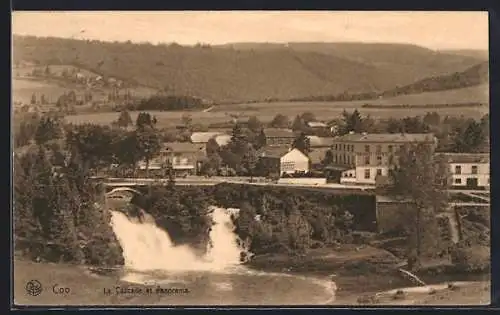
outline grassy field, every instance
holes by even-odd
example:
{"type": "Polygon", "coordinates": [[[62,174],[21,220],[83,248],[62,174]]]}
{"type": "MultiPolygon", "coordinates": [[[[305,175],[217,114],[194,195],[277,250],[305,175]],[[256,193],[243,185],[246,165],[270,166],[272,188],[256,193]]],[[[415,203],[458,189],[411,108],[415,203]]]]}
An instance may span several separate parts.
{"type": "MultiPolygon", "coordinates": [[[[158,128],[169,127],[182,123],[182,116],[186,114],[192,115],[193,123],[206,125],[210,124],[227,122],[231,121],[233,116],[237,116],[240,120],[245,121],[251,116],[256,116],[263,122],[270,122],[276,114],[286,114],[291,121],[295,116],[307,111],[313,112],[317,118],[326,121],[340,117],[344,109],[351,111],[358,107],[363,115],[369,115],[373,118],[387,118],[391,117],[398,118],[409,116],[424,115],[428,112],[435,111],[444,116],[463,116],[475,118],[479,118],[490,111],[488,107],[445,108],[432,109],[420,108],[404,108],[398,109],[390,108],[386,109],[362,108],[358,105],[347,103],[342,106],[337,104],[327,103],[298,102],[288,103],[282,103],[266,103],[244,104],[217,106],[211,112],[187,112],[183,111],[169,112],[159,112],[149,111],[158,119],[158,128]]],[[[106,112],[102,113],[89,113],[65,116],[66,121],[77,124],[88,123],[107,125],[118,118],[119,113],[115,112],[106,112]]],[[[136,119],[138,112],[130,112],[132,119],[136,119]]]]}
{"type": "MultiPolygon", "coordinates": [[[[12,95],[13,101],[25,103],[29,104],[33,93],[39,98],[44,94],[49,103],[55,103],[61,95],[70,91],[74,90],[78,97],[83,94],[87,89],[83,86],[57,80],[49,80],[33,78],[14,78],[12,81],[12,95]]],[[[107,88],[92,88],[91,91],[93,96],[93,100],[102,102],[107,101],[107,97],[111,89],[107,88]]],[[[129,89],[132,95],[138,97],[147,97],[156,92],[155,90],[147,87],[138,86],[129,89]]]]}

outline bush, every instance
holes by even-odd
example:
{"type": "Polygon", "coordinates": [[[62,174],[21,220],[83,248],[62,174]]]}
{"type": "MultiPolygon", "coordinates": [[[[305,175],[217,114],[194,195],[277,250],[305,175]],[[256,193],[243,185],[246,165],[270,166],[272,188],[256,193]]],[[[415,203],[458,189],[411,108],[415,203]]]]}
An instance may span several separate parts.
{"type": "Polygon", "coordinates": [[[375,304],[379,302],[379,300],[377,296],[373,295],[366,295],[359,297],[357,300],[358,304],[364,304],[362,305],[371,304],[375,304]]]}
{"type": "Polygon", "coordinates": [[[398,300],[404,300],[406,298],[406,294],[403,290],[399,290],[393,295],[393,299],[398,300]]]}
{"type": "Polygon", "coordinates": [[[451,257],[453,265],[454,264],[458,271],[470,272],[474,272],[485,271],[489,269],[490,265],[490,248],[486,246],[479,245],[470,247],[466,247],[462,244],[459,244],[456,248],[452,250],[451,257]]]}

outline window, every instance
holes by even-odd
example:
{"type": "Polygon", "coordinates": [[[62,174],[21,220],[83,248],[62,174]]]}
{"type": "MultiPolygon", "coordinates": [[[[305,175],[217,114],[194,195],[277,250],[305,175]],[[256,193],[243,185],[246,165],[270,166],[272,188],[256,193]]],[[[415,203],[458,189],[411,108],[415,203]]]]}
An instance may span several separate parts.
{"type": "Polygon", "coordinates": [[[337,163],[338,163],[338,157],[337,153],[334,157],[334,162],[337,163]]]}
{"type": "Polygon", "coordinates": [[[455,168],[455,174],[460,175],[461,173],[461,167],[460,165],[456,165],[455,168]]]}
{"type": "Polygon", "coordinates": [[[295,162],[291,161],[286,161],[282,163],[281,168],[282,166],[282,171],[291,171],[295,170],[295,162]]]}
{"type": "Polygon", "coordinates": [[[377,153],[381,153],[382,149],[381,145],[377,145],[376,147],[376,151],[377,153]]]}
{"type": "Polygon", "coordinates": [[[377,174],[376,172],[377,176],[381,176],[382,174],[382,169],[377,169],[377,174]]]}
{"type": "Polygon", "coordinates": [[[370,163],[370,156],[365,156],[365,165],[369,165],[370,163]]]}
{"type": "Polygon", "coordinates": [[[392,145],[388,145],[388,150],[389,152],[393,152],[393,146],[392,145]]]}
{"type": "Polygon", "coordinates": [[[474,174],[478,174],[478,166],[476,165],[472,165],[471,168],[471,173],[474,174]]]}
{"type": "Polygon", "coordinates": [[[370,179],[370,169],[365,169],[364,174],[364,178],[366,179],[370,179]]]}
{"type": "Polygon", "coordinates": [[[381,155],[377,155],[377,163],[380,165],[382,162],[382,156],[381,155]]]}
{"type": "Polygon", "coordinates": [[[370,146],[369,145],[365,145],[365,152],[370,152],[370,146]]]}
{"type": "Polygon", "coordinates": [[[461,178],[456,178],[454,181],[455,184],[461,184],[461,178]]]}

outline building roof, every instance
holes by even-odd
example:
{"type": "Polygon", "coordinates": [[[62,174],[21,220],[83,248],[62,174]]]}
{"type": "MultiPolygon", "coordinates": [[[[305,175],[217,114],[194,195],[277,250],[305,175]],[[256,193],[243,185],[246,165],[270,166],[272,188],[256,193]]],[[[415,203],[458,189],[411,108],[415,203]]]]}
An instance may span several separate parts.
{"type": "Polygon", "coordinates": [[[459,163],[457,164],[464,163],[489,163],[490,161],[490,154],[488,153],[440,153],[439,155],[443,156],[447,159],[448,163],[459,163]]]}
{"type": "Polygon", "coordinates": [[[224,134],[223,134],[213,137],[213,138],[217,144],[217,145],[222,146],[224,146],[228,144],[231,140],[232,136],[224,134]]]}
{"type": "Polygon", "coordinates": [[[272,137],[291,138],[295,138],[295,134],[292,130],[288,129],[274,128],[267,128],[263,130],[266,137],[272,137]]]}
{"type": "Polygon", "coordinates": [[[382,133],[373,134],[367,133],[351,133],[335,138],[334,141],[341,142],[381,142],[400,143],[423,142],[431,143],[436,141],[436,139],[432,133],[417,134],[401,133],[396,133],[392,134],[386,133],[382,134],[382,133]]]}
{"type": "Polygon", "coordinates": [[[207,143],[209,140],[210,139],[218,135],[224,134],[221,132],[193,132],[190,138],[191,142],[194,143],[207,143]]]}
{"type": "Polygon", "coordinates": [[[310,146],[313,148],[318,147],[316,148],[327,147],[331,147],[334,141],[334,138],[332,137],[321,137],[310,135],[306,137],[309,139],[310,146]]]}
{"type": "Polygon", "coordinates": [[[282,156],[291,151],[290,147],[288,146],[267,146],[258,150],[258,156],[263,157],[277,158],[281,158],[282,156]]]}
{"type": "Polygon", "coordinates": [[[186,142],[169,142],[167,143],[163,143],[162,150],[163,151],[171,152],[186,153],[193,153],[203,151],[205,150],[205,146],[202,144],[198,144],[186,142]]]}
{"type": "Polygon", "coordinates": [[[312,164],[318,164],[322,162],[325,157],[327,151],[331,149],[328,148],[316,148],[309,152],[309,158],[312,164]]]}
{"type": "Polygon", "coordinates": [[[307,122],[307,125],[312,128],[325,128],[329,126],[323,122],[315,121],[309,121],[311,122],[307,122]]]}
{"type": "Polygon", "coordinates": [[[412,202],[414,201],[409,198],[399,197],[395,196],[377,195],[376,196],[376,202],[379,203],[414,203],[412,202]]]}

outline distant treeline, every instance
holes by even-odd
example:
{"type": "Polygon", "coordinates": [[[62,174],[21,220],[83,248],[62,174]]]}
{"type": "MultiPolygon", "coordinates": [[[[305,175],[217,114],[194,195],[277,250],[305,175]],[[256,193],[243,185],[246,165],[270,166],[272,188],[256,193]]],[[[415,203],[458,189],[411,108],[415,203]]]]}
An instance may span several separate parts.
{"type": "Polygon", "coordinates": [[[148,98],[132,104],[127,105],[127,109],[136,111],[151,110],[168,111],[183,110],[202,109],[207,107],[204,103],[202,99],[190,96],[155,95],[148,98]]]}
{"type": "Polygon", "coordinates": [[[460,103],[456,104],[428,104],[414,105],[404,104],[390,105],[366,104],[362,105],[362,108],[385,109],[394,109],[417,108],[426,108],[430,109],[449,108],[475,107],[489,106],[488,104],[480,103],[460,103]]]}

